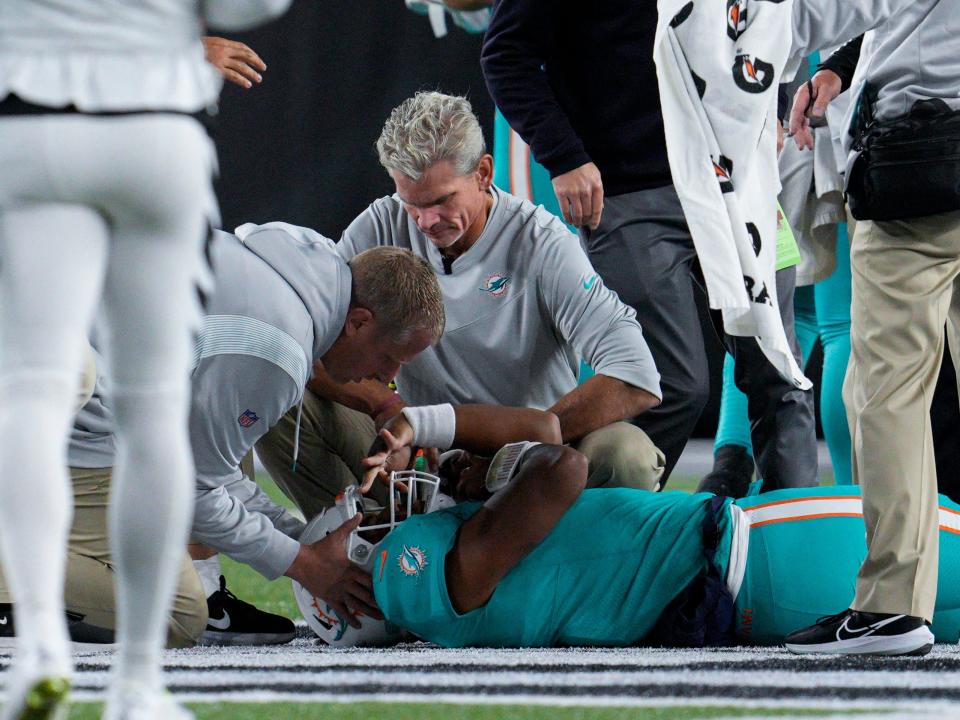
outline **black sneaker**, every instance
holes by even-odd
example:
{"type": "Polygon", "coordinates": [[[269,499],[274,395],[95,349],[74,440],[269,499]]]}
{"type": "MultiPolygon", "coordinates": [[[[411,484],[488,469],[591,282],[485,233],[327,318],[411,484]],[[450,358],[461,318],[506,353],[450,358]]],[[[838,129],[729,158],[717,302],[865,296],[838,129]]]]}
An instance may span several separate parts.
{"type": "Polygon", "coordinates": [[[12,604],[4,603],[0,605],[0,638],[12,638],[15,636],[13,615],[12,604]]]}
{"type": "Polygon", "coordinates": [[[786,649],[797,654],[819,653],[883,655],[926,655],[932,648],[935,639],[923,619],[907,615],[874,613],[846,610],[839,614],[822,618],[814,625],[791,633],[785,639],[786,649]]]}
{"type": "Polygon", "coordinates": [[[283,644],[292,641],[296,634],[296,628],[292,621],[284,617],[264,612],[252,605],[236,598],[226,587],[225,577],[220,575],[220,589],[208,597],[207,601],[209,614],[208,625],[199,642],[200,645],[270,645],[283,644]]]}
{"type": "MultiPolygon", "coordinates": [[[[67,610],[66,617],[69,635],[72,642],[87,645],[106,645],[114,643],[114,630],[88,624],[82,614],[67,610]]],[[[14,611],[12,605],[0,603],[0,646],[5,647],[12,646],[11,642],[15,635],[14,611]]]]}
{"type": "Polygon", "coordinates": [[[697,488],[696,492],[709,492],[726,497],[741,498],[746,496],[753,478],[754,468],[754,462],[752,457],[745,447],[738,445],[724,445],[717,449],[714,459],[713,469],[702,479],[697,488]]]}

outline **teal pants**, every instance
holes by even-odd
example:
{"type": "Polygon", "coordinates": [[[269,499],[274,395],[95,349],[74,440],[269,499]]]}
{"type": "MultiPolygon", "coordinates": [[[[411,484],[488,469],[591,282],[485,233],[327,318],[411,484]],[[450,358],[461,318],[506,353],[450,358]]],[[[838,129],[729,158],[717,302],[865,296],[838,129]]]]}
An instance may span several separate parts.
{"type": "Polygon", "coordinates": [[[838,225],[836,270],[827,278],[811,287],[798,288],[795,294],[795,319],[797,335],[805,363],[809,357],[816,341],[820,340],[824,355],[820,394],[820,406],[821,421],[837,484],[852,484],[851,455],[851,442],[845,407],[842,398],[842,389],[850,353],[850,327],[851,277],[849,243],[846,222],[838,225]]]}
{"type": "MultiPolygon", "coordinates": [[[[781,490],[736,500],[750,522],[748,553],[743,581],[735,603],[737,636],[743,644],[764,645],[780,644],[789,632],[814,624],[821,617],[841,612],[850,606],[854,598],[857,573],[866,554],[866,539],[858,486],[781,490]]],[[[932,629],[937,642],[957,643],[960,636],[960,506],[940,494],[939,579],[932,629]]]]}

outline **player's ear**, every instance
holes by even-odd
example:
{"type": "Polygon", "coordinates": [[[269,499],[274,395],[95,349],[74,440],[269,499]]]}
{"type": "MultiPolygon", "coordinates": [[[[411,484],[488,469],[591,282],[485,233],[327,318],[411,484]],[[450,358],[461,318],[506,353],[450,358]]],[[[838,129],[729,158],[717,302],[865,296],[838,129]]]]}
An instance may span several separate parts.
{"type": "Polygon", "coordinates": [[[369,323],[373,321],[373,313],[368,309],[361,306],[351,306],[348,311],[344,328],[344,333],[349,337],[355,336],[359,332],[369,323]]]}

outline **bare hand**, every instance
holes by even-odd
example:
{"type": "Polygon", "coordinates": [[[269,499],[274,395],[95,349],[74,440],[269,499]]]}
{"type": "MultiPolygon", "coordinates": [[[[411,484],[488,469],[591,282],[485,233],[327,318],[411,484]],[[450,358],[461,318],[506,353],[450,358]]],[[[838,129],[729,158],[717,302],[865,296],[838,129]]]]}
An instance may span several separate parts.
{"type": "Polygon", "coordinates": [[[350,534],[361,523],[362,515],[358,513],[355,517],[321,540],[310,545],[301,545],[299,553],[286,575],[297,581],[313,595],[324,600],[344,619],[353,627],[361,627],[357,613],[380,619],[382,615],[377,608],[372,588],[372,578],[349,560],[346,550],[346,544],[350,534]]]}
{"type": "Polygon", "coordinates": [[[840,77],[831,70],[820,70],[811,78],[810,82],[802,84],[796,92],[789,119],[789,133],[794,139],[799,149],[813,149],[814,143],[811,125],[811,118],[824,119],[828,104],[840,94],[842,85],[840,77]]]}
{"type": "Polygon", "coordinates": [[[266,70],[266,65],[262,60],[253,50],[243,43],[222,38],[209,36],[203,38],[206,60],[216,68],[226,80],[247,89],[251,88],[254,82],[258,84],[262,82],[262,77],[259,73],[266,70]]]}
{"type": "Polygon", "coordinates": [[[414,433],[412,427],[406,417],[401,413],[392,418],[381,430],[371,446],[367,457],[361,463],[365,470],[361,487],[361,493],[367,493],[377,478],[388,479],[390,471],[406,469],[409,464],[414,433]]]}
{"type": "Polygon", "coordinates": [[[439,464],[440,452],[438,448],[433,447],[423,448],[424,456],[427,468],[430,473],[437,474],[439,470],[439,464]]]}
{"type": "Polygon", "coordinates": [[[600,172],[594,163],[590,162],[553,178],[552,183],[566,222],[576,227],[588,226],[595,230],[599,225],[603,207],[603,187],[600,172]]]}

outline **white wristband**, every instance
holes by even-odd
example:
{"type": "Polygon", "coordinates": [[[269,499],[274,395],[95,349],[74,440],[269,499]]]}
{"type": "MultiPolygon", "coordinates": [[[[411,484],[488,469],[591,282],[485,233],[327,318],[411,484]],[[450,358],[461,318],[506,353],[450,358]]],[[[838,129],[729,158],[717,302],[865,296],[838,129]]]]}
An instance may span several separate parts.
{"type": "Polygon", "coordinates": [[[451,404],[441,404],[426,406],[406,406],[402,411],[413,429],[414,435],[413,444],[420,447],[435,447],[442,451],[448,449],[453,445],[456,428],[456,418],[454,409],[451,404]]]}
{"type": "Polygon", "coordinates": [[[521,460],[529,449],[541,443],[523,441],[506,445],[497,452],[493,458],[486,474],[485,481],[486,488],[490,493],[495,493],[508,485],[513,478],[521,460]]]}

